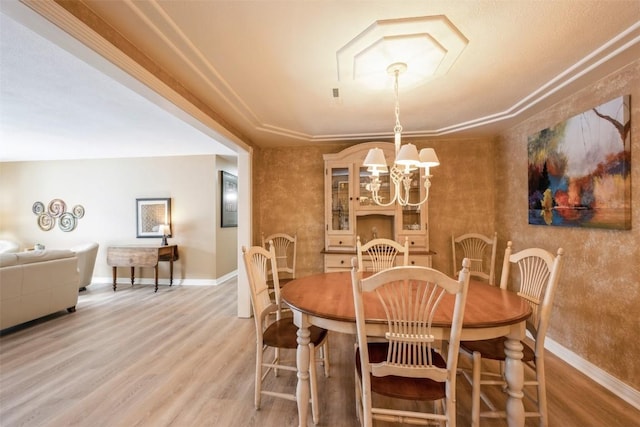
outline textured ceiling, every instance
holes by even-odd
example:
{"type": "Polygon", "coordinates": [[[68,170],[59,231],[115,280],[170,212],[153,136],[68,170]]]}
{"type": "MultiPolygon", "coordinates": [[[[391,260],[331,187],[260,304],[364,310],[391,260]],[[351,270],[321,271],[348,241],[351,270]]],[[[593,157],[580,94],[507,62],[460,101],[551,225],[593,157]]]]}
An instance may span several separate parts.
{"type": "MultiPolygon", "coordinates": [[[[83,4],[219,116],[238,135],[251,144],[260,146],[297,145],[334,141],[390,140],[394,123],[392,79],[385,71],[389,63],[380,63],[380,84],[362,84],[358,63],[369,58],[370,49],[401,34],[445,52],[446,72],[415,83],[408,76],[400,76],[400,117],[405,137],[491,136],[555,102],[587,83],[602,77],[640,57],[640,2],[611,0],[499,1],[489,0],[465,1],[150,1],[138,2],[83,0],[83,4]],[[408,24],[389,29],[387,23],[412,23],[430,21],[430,25],[407,29],[408,24]],[[455,37],[452,42],[440,34],[444,24],[455,37]],[[453,45],[466,40],[467,44],[460,48],[453,45]]],[[[406,56],[410,72],[419,60],[406,56]]]]}

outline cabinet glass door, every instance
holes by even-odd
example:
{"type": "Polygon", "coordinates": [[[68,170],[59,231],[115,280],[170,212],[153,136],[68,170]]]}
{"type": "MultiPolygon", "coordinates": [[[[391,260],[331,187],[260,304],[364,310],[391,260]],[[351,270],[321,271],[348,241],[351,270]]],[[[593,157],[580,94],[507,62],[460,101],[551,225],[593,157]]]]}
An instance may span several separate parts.
{"type": "MultiPolygon", "coordinates": [[[[367,167],[359,167],[359,184],[357,200],[359,208],[370,209],[380,209],[381,207],[375,203],[370,192],[366,187],[370,182],[371,173],[367,171],[367,167]]],[[[390,181],[390,177],[389,172],[385,174],[381,174],[379,178],[381,182],[381,185],[378,194],[382,203],[389,203],[389,202],[393,196],[390,181]]]]}
{"type": "Polygon", "coordinates": [[[351,213],[350,199],[352,199],[350,185],[350,167],[330,167],[329,171],[331,202],[331,220],[329,225],[332,231],[347,231],[351,229],[352,224],[350,223],[351,213]]]}
{"type": "MultiPolygon", "coordinates": [[[[420,231],[423,229],[424,225],[421,220],[421,210],[425,208],[424,206],[402,206],[401,225],[402,231],[420,231]]],[[[416,204],[421,201],[424,196],[423,183],[424,183],[419,174],[414,173],[414,176],[411,184],[409,202],[416,204]]]]}

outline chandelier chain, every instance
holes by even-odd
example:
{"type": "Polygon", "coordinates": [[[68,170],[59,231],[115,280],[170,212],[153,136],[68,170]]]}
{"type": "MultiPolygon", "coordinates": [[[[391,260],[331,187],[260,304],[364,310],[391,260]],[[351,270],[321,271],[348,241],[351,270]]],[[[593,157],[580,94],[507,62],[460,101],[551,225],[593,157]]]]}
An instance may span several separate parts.
{"type": "Polygon", "coordinates": [[[394,133],[401,133],[403,128],[400,123],[399,117],[400,113],[399,96],[399,87],[398,83],[399,77],[399,72],[400,72],[397,68],[394,72],[395,79],[394,80],[395,102],[395,118],[396,120],[394,129],[394,133]]]}

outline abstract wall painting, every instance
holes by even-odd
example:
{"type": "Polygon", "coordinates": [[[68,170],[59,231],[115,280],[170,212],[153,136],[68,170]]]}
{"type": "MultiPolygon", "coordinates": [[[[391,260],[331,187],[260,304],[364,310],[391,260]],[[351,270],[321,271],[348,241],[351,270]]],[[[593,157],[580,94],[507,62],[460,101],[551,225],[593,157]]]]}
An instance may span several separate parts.
{"type": "Polygon", "coordinates": [[[528,223],[536,225],[614,229],[631,229],[631,174],[630,95],[614,99],[528,137],[528,223]]]}

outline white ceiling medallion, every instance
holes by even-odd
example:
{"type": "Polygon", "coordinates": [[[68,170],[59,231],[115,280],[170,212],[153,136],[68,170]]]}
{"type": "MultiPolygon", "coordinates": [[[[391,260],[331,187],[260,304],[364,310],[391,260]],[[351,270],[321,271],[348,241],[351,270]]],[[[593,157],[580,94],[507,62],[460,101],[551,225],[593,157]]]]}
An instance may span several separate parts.
{"type": "Polygon", "coordinates": [[[352,80],[371,88],[383,89],[388,84],[387,67],[393,63],[409,63],[409,69],[403,76],[403,86],[411,87],[421,82],[446,74],[467,45],[468,40],[445,15],[383,20],[376,21],[337,51],[337,62],[338,80],[342,82],[352,80]]]}

